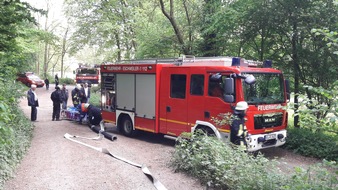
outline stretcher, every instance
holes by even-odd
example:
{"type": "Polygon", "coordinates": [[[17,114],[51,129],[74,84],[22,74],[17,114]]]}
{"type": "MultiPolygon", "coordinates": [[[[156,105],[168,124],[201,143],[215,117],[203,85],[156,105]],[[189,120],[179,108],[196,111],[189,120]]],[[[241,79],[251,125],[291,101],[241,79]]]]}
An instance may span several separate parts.
{"type": "MultiPolygon", "coordinates": [[[[67,107],[67,109],[62,109],[61,112],[61,119],[64,120],[68,120],[78,122],[80,122],[81,114],[79,110],[75,107],[67,107]]],[[[88,124],[87,118],[87,114],[85,114],[82,119],[82,123],[86,124],[87,122],[88,124]]]]}

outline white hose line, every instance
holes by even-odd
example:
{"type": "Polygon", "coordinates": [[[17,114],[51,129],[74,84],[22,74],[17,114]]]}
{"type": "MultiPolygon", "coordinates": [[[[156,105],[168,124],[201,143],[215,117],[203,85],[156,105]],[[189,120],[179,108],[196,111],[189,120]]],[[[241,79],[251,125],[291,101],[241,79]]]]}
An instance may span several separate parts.
{"type": "Polygon", "coordinates": [[[72,137],[77,138],[92,140],[101,140],[102,139],[102,135],[100,132],[99,135],[96,137],[91,137],[93,138],[87,137],[77,136],[75,135],[72,137]]]}
{"type": "Polygon", "coordinates": [[[79,137],[77,136],[71,135],[67,133],[63,136],[67,139],[74,142],[85,146],[108,155],[114,158],[129,164],[136,167],[140,168],[142,171],[151,181],[157,190],[167,190],[167,188],[158,180],[154,177],[152,175],[148,168],[144,165],[141,165],[128,160],[121,157],[115,155],[110,152],[105,148],[100,148],[92,146],[77,140],[73,139],[74,138],[79,137]]]}

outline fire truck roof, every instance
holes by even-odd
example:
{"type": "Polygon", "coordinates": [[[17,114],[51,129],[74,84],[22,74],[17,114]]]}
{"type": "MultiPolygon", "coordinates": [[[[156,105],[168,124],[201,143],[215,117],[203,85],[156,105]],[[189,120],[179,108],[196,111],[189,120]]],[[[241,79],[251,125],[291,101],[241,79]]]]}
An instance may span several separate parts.
{"type": "Polygon", "coordinates": [[[175,58],[153,59],[131,60],[125,60],[114,63],[117,64],[170,64],[192,66],[199,66],[203,65],[214,66],[235,66],[256,67],[271,67],[271,61],[268,61],[268,60],[264,62],[252,60],[246,60],[242,58],[236,57],[205,57],[185,56],[181,56],[183,57],[175,58]]]}

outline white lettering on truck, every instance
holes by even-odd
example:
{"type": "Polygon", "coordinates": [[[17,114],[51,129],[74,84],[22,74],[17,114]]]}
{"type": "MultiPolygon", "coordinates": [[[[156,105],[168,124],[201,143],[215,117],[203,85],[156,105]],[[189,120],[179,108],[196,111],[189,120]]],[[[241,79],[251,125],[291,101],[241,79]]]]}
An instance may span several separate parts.
{"type": "Polygon", "coordinates": [[[259,105],[258,108],[259,111],[270,110],[272,110],[277,109],[281,107],[281,104],[275,104],[273,105],[259,105]]]}

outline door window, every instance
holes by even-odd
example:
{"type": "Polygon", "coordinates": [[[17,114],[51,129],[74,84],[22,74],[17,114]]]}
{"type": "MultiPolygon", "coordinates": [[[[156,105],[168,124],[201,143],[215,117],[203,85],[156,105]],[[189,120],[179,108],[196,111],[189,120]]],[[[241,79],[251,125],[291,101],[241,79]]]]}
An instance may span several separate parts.
{"type": "Polygon", "coordinates": [[[194,74],[192,76],[191,74],[190,89],[190,94],[193,95],[203,95],[204,89],[204,75],[200,75],[194,74]]]}
{"type": "Polygon", "coordinates": [[[172,75],[171,76],[171,80],[170,93],[170,97],[172,98],[176,98],[185,99],[186,93],[186,75],[180,74],[174,74],[172,75]]]}

